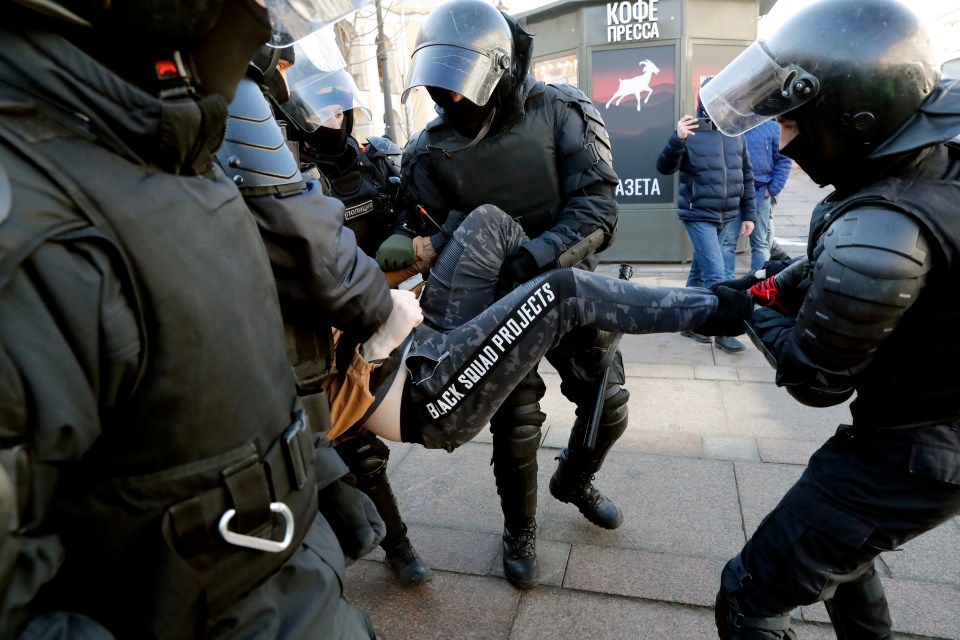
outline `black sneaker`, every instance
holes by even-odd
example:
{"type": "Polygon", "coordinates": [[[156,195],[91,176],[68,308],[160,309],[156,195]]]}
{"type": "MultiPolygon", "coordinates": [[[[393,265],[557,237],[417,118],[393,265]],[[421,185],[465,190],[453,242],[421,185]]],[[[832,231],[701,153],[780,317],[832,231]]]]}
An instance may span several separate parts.
{"type": "Polygon", "coordinates": [[[737,353],[746,349],[745,345],[735,338],[730,336],[717,336],[715,343],[718,348],[729,353],[737,353]]]}
{"type": "Polygon", "coordinates": [[[711,337],[690,331],[681,331],[680,335],[685,337],[690,338],[698,342],[707,344],[711,342],[711,337]]]}

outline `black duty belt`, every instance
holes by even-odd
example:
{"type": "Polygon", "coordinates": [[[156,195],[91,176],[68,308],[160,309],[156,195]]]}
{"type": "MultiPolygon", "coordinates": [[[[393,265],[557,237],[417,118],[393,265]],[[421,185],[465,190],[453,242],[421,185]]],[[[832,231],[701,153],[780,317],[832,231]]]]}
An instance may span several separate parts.
{"type": "Polygon", "coordinates": [[[162,594],[155,603],[151,624],[154,634],[159,637],[183,637],[201,632],[206,624],[281,567],[298,548],[318,513],[313,437],[301,412],[296,420],[260,457],[255,454],[224,469],[220,485],[172,506],[164,517],[163,534],[167,544],[156,581],[156,593],[162,594]]]}

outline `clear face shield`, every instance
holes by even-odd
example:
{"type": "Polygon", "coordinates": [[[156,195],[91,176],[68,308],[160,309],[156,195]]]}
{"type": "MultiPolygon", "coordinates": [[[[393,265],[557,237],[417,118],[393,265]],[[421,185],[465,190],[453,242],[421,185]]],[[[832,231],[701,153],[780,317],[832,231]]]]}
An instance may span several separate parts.
{"type": "Polygon", "coordinates": [[[279,49],[293,44],[369,3],[371,0],[259,0],[267,8],[273,32],[269,45],[279,49]]]}
{"type": "Polygon", "coordinates": [[[503,75],[510,66],[510,56],[504,53],[494,53],[493,56],[466,47],[460,44],[431,44],[416,49],[413,54],[401,102],[405,102],[411,90],[416,86],[437,87],[458,93],[480,107],[486,104],[503,75]]]}
{"type": "Polygon", "coordinates": [[[355,109],[355,122],[360,120],[358,116],[363,115],[368,122],[371,118],[371,114],[362,101],[359,90],[353,78],[344,68],[346,63],[335,41],[332,30],[328,28],[306,38],[294,46],[295,62],[285,73],[290,95],[289,100],[281,106],[285,113],[304,131],[313,132],[331,118],[350,109],[355,109]]]}
{"type": "Polygon", "coordinates": [[[705,86],[701,88],[699,95],[705,109],[717,128],[726,135],[735,136],[755,127],[767,120],[773,119],[797,108],[813,99],[819,91],[819,83],[815,77],[796,65],[782,66],[769,54],[763,41],[757,41],[752,44],[705,86]]]}

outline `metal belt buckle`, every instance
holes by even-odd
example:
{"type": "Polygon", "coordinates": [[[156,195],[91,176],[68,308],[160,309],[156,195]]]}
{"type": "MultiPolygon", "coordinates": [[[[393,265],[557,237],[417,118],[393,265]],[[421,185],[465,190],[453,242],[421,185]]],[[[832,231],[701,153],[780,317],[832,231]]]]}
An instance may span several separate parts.
{"type": "Polygon", "coordinates": [[[282,502],[272,502],[269,509],[275,513],[280,513],[284,518],[286,529],[282,540],[277,541],[236,533],[229,530],[228,525],[236,513],[235,509],[228,509],[221,517],[219,521],[219,530],[225,541],[232,545],[275,553],[285,551],[292,541],[294,530],[294,520],[292,512],[287,505],[282,502]]]}

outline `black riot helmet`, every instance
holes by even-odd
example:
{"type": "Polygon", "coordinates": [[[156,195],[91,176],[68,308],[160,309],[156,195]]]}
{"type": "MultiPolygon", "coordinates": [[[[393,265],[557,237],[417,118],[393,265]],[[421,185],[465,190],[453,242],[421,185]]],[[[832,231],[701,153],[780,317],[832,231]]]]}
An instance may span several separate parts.
{"type": "Polygon", "coordinates": [[[939,71],[931,42],[918,17],[898,0],[821,0],[792,16],[767,40],[756,41],[701,90],[700,96],[716,127],[728,135],[738,135],[764,121],[781,116],[797,122],[799,135],[782,150],[821,185],[842,183],[854,174],[868,174],[873,160],[906,150],[902,144],[888,144],[918,113],[923,105],[938,89],[939,71]]]}
{"type": "Polygon", "coordinates": [[[336,20],[369,0],[264,0],[263,4],[254,0],[55,0],[13,0],[35,14],[58,20],[56,24],[73,25],[70,38],[116,72],[144,89],[162,96],[190,94],[195,91],[203,95],[218,94],[230,100],[251,59],[261,45],[269,41],[273,46],[283,46],[336,20]]]}
{"type": "Polygon", "coordinates": [[[439,88],[459,93],[477,106],[486,105],[502,77],[512,69],[514,53],[513,35],[505,17],[495,8],[482,0],[452,0],[433,9],[420,26],[409,70],[401,100],[405,102],[412,88],[419,86],[439,88]]]}

